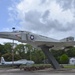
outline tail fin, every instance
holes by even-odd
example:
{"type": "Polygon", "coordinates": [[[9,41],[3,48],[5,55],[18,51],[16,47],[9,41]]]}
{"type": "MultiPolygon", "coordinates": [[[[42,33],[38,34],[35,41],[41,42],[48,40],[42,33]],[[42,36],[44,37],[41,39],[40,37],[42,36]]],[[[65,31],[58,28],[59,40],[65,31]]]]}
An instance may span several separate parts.
{"type": "Polygon", "coordinates": [[[74,37],[71,36],[60,40],[62,42],[73,42],[74,41],[74,37]]]}
{"type": "Polygon", "coordinates": [[[4,57],[1,57],[1,63],[4,64],[5,62],[4,57]]]}

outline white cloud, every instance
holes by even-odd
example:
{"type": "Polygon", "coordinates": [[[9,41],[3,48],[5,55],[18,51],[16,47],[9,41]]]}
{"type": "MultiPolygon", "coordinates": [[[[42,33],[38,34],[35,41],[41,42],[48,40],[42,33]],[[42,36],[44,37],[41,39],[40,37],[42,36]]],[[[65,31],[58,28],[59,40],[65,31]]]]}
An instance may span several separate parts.
{"type": "Polygon", "coordinates": [[[1,39],[0,37],[0,44],[3,44],[8,42],[12,42],[12,40],[6,39],[1,39]]]}
{"type": "Polygon", "coordinates": [[[63,37],[72,35],[75,36],[74,32],[75,28],[75,19],[73,9],[74,11],[74,5],[73,0],[72,1],[68,0],[64,1],[66,0],[22,0],[18,3],[15,3],[15,5],[13,4],[14,5],[10,7],[10,11],[12,11],[12,15],[16,16],[11,18],[16,19],[20,21],[18,21],[19,23],[18,27],[19,26],[21,30],[26,30],[31,31],[36,33],[41,34],[52,37],[57,38],[61,38],[63,37]],[[64,9],[66,8],[66,4],[68,9],[64,9]],[[67,5],[70,4],[69,6],[67,5]]]}
{"type": "MultiPolygon", "coordinates": [[[[0,38],[0,44],[9,43],[13,43],[13,40],[5,39],[0,38]]],[[[15,41],[14,42],[14,43],[21,44],[21,42],[15,41]]]]}
{"type": "Polygon", "coordinates": [[[59,2],[60,6],[64,8],[64,10],[70,9],[73,8],[71,9],[75,8],[75,0],[56,0],[58,4],[59,2]]]}

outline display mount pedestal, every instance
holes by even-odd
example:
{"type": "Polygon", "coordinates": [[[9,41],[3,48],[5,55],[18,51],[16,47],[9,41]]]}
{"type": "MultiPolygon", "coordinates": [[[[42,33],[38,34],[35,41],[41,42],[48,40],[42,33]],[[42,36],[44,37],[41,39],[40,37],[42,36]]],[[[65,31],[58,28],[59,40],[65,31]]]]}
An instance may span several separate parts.
{"type": "Polygon", "coordinates": [[[41,48],[44,53],[48,59],[50,64],[52,65],[54,69],[60,69],[60,65],[59,64],[56,60],[52,54],[49,50],[51,47],[45,46],[41,46],[41,48]]]}

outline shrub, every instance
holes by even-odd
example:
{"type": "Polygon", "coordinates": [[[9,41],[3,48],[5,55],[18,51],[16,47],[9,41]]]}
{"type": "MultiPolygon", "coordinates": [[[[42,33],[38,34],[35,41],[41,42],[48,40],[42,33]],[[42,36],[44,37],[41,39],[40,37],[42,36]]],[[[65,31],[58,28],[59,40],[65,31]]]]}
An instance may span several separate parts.
{"type": "Polygon", "coordinates": [[[69,57],[65,54],[64,54],[60,56],[60,63],[63,64],[68,64],[69,60],[69,57]]]}

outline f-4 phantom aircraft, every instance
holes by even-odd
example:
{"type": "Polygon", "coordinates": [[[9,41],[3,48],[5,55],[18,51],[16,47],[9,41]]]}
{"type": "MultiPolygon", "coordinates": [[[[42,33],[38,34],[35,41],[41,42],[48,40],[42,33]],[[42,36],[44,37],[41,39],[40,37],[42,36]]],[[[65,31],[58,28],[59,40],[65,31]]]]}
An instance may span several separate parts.
{"type": "Polygon", "coordinates": [[[75,44],[74,37],[69,37],[59,40],[54,39],[49,37],[44,36],[35,34],[27,31],[16,31],[12,32],[0,32],[0,38],[4,38],[16,40],[20,42],[22,42],[30,44],[35,47],[37,48],[41,48],[43,52],[44,52],[47,57],[49,61],[53,66],[54,69],[59,69],[60,67],[58,63],[53,56],[49,51],[50,47],[52,49],[56,49],[54,50],[65,48],[70,46],[74,46],[75,44]]]}
{"type": "Polygon", "coordinates": [[[22,42],[30,44],[35,47],[38,48],[39,48],[44,45],[49,46],[47,47],[52,47],[52,49],[56,49],[55,50],[64,48],[70,46],[74,46],[75,45],[74,38],[75,37],[69,37],[59,40],[58,40],[44,36],[35,34],[27,31],[16,31],[12,32],[0,32],[0,38],[3,38],[16,40],[20,42],[22,42]]]}
{"type": "Polygon", "coordinates": [[[34,64],[34,61],[23,59],[17,61],[11,62],[13,61],[5,61],[4,57],[1,57],[1,61],[0,65],[5,65],[12,66],[10,65],[18,66],[18,67],[23,64],[24,65],[30,65],[34,64]],[[13,63],[13,64],[12,65],[12,63],[13,63]]]}

